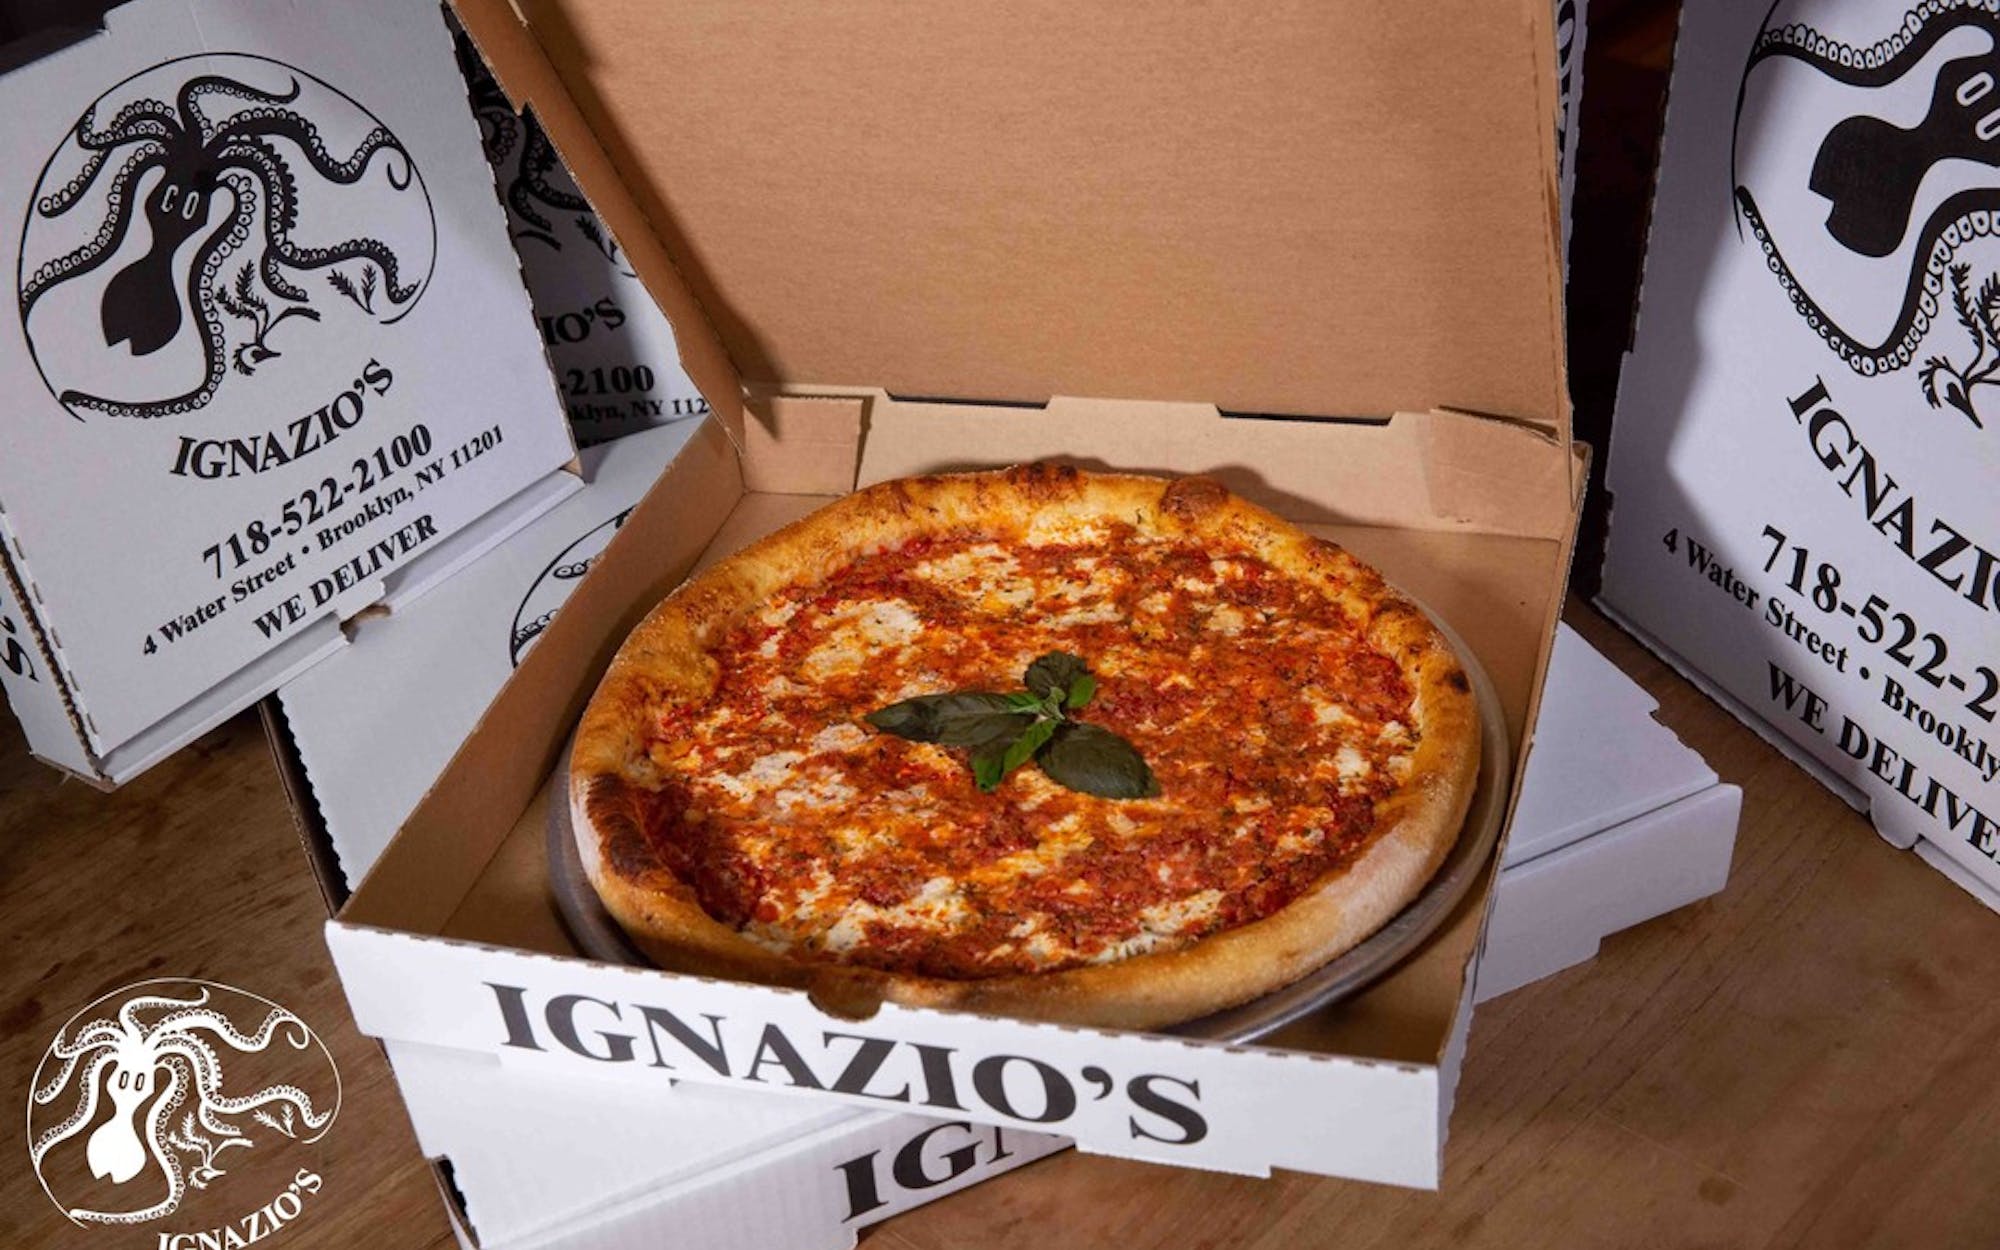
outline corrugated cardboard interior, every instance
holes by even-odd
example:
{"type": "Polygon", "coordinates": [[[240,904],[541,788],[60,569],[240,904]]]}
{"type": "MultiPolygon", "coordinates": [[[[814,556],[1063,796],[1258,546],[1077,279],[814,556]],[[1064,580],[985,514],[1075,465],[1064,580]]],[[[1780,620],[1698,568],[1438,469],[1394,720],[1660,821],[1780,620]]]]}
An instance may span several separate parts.
{"type": "MultiPolygon", "coordinates": [[[[1571,450],[1526,427],[1453,414],[1405,414],[1381,425],[1229,420],[1191,406],[1121,405],[1081,426],[956,405],[929,405],[921,412],[879,397],[779,401],[740,455],[718,421],[705,427],[636,510],[341,915],[339,921],[570,956],[577,953],[551,904],[544,850],[546,782],[585,700],[629,627],[687,573],[812,510],[857,480],[971,463],[1004,464],[1039,455],[1038,438],[1063,446],[1079,463],[1132,463],[1174,472],[1217,471],[1245,494],[1352,548],[1458,628],[1494,680],[1517,752],[1530,717],[1566,571],[1571,475],[1577,467],[1571,450]]],[[[1486,901],[1482,889],[1419,955],[1358,999],[1291,1027],[1272,1041],[1278,1046],[1405,1062],[1436,1063],[1458,1003],[1486,901]]]]}
{"type": "Polygon", "coordinates": [[[1353,2],[1245,6],[1165,4],[1079,11],[1055,0],[1013,0],[915,13],[891,0],[814,7],[777,0],[697,0],[669,5],[616,0],[456,0],[462,20],[512,99],[535,110],[576,179],[674,324],[689,373],[726,417],[745,384],[868,385],[899,395],[1041,403],[1061,394],[1200,401],[1230,411],[1354,417],[1448,406],[1511,416],[1567,435],[1556,226],[1554,38],[1550,5],[1533,0],[1400,8],[1353,2]]]}

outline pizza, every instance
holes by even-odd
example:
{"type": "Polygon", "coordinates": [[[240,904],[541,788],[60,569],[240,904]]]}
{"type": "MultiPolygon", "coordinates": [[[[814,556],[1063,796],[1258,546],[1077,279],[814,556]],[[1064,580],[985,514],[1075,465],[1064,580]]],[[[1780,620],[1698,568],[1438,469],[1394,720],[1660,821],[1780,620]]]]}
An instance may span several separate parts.
{"type": "Polygon", "coordinates": [[[1112,1027],[1155,1028],[1245,1002],[1293,981],[1373,934],[1421,891],[1459,835],[1479,771],[1479,710],[1463,664],[1427,616],[1361,561],[1198,476],[1172,480],[1039,464],[1002,471],[897,479],[852,494],[709,567],[661,602],[623,644],[586,709],[573,746],[567,802],[586,874],[609,912],[647,956],[668,969],[812,989],[816,1001],[864,1012],[881,1000],[1112,1027]]]}

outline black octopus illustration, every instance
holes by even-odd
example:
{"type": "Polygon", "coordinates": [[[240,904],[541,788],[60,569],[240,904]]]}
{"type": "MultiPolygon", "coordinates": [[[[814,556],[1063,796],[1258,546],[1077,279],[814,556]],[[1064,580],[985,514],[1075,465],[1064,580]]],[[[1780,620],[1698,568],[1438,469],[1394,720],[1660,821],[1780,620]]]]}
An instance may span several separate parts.
{"type": "Polygon", "coordinates": [[[95,104],[76,122],[72,138],[88,157],[65,185],[40,187],[30,215],[55,220],[88,204],[102,205],[102,222],[87,242],[23,275],[18,294],[23,325],[40,298],[106,265],[141,221],[151,245],[108,279],[99,298],[103,344],[141,357],[162,351],[192,322],[206,363],[194,387],[164,398],[116,399],[66,388],[57,396],[68,407],[144,419],[189,411],[208,404],[232,363],[243,374],[279,353],[265,341],[276,324],[294,315],[317,321],[303,277],[323,270],[331,287],[377,320],[395,320],[416,300],[428,278],[432,256],[422,256],[416,273],[382,240],[363,233],[326,246],[307,246],[293,236],[301,221],[300,177],[351,187],[380,164],[390,187],[405,192],[419,176],[408,153],[388,128],[377,123],[345,154],[330,152],[317,124],[297,108],[304,73],[267,61],[288,76],[288,86],[269,91],[220,73],[199,74],[181,84],[171,104],[158,98],[137,98],[102,120],[95,104]],[[230,352],[221,313],[251,321],[251,341],[230,352]],[[252,257],[231,280],[217,280],[227,260],[255,236],[252,257]],[[141,181],[155,170],[159,177],[139,199],[141,181]],[[274,314],[264,293],[290,303],[274,314]],[[351,272],[334,267],[359,261],[351,272]]]}
{"type": "Polygon", "coordinates": [[[457,42],[458,61],[466,80],[489,164],[506,179],[502,197],[512,220],[512,234],[517,243],[529,239],[558,252],[563,248],[551,213],[571,214],[578,233],[610,262],[634,277],[621,258],[617,243],[603,230],[588,202],[570,182],[554,146],[532,113],[516,114],[511,103],[469,40],[461,34],[457,42]],[[518,150],[518,155],[511,176],[505,171],[518,150]]]}
{"type": "Polygon", "coordinates": [[[1928,404],[1956,409],[1976,426],[1983,424],[1972,400],[1973,387],[2000,384],[2000,277],[1973,286],[1970,266],[1953,258],[1965,245],[2000,228],[2000,47],[2000,17],[1986,4],[1955,0],[1933,0],[1891,27],[1887,37],[1867,48],[1844,44],[1774,10],[1752,53],[1745,79],[1764,62],[1782,58],[1802,64],[1835,83],[1853,89],[1856,111],[1827,129],[1813,160],[1808,189],[1827,205],[1824,227],[1829,239],[1847,252],[1893,268],[1902,290],[1895,321],[1881,342],[1867,342],[1839,324],[1785,255],[1756,198],[1737,175],[1736,205],[1799,313],[1851,368],[1866,377],[1911,365],[1942,304],[1947,303],[1973,341],[1974,356],[1964,365],[1934,354],[1917,371],[1928,404]],[[1928,89],[1928,110],[1914,126],[1900,126],[1873,114],[1871,93],[1901,84],[1943,39],[1965,28],[1986,34],[1986,48],[1944,61],[1928,89]],[[1951,193],[1918,221],[1918,194],[1939,166],[1950,166],[1951,193]]]}
{"type": "Polygon", "coordinates": [[[577,583],[590,569],[634,509],[627,508],[608,520],[597,524],[563,549],[537,577],[519,606],[511,626],[509,645],[511,663],[517,667],[548,626],[577,583]]]}

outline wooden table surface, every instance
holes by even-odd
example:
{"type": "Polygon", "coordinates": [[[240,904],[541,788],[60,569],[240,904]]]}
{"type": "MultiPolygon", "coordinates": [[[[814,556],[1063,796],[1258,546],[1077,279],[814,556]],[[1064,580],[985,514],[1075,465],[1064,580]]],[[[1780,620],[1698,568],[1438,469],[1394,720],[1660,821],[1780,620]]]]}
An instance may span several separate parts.
{"type": "MultiPolygon", "coordinates": [[[[1064,1153],[896,1219],[866,1235],[869,1250],[942,1250],[963,1247],[1508,1247],[1991,1247],[2000,1244],[2000,1079],[2000,919],[1909,854],[1891,849],[1854,813],[1589,609],[1572,607],[1570,622],[1662,700],[1661,719],[1746,793],[1731,883],[1723,895],[1609,939],[1598,959],[1478,1009],[1438,1195],[1290,1175],[1261,1182],[1064,1153]]],[[[194,977],[248,987],[288,1005],[322,1033],[346,1081],[342,1114],[313,1157],[326,1182],[306,1213],[262,1244],[290,1247],[449,1246],[447,1221],[378,1049],[353,1029],[320,934],[324,915],[256,720],[243,716],[120,792],[104,796],[30,761],[11,722],[0,739],[0,1099],[24,1108],[35,1065],[60,1024],[102,992],[154,976],[194,977]]],[[[73,1227],[42,1194],[19,1141],[0,1170],[0,1246],[156,1247],[157,1232],[73,1227]]]]}

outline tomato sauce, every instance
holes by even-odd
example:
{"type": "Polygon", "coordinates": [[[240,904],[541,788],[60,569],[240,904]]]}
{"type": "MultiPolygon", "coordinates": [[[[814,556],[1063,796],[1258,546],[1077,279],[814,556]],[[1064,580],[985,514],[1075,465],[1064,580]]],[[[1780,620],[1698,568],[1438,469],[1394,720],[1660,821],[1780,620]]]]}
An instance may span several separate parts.
{"type": "Polygon", "coordinates": [[[806,956],[957,979],[1053,970],[1181,944],[1273,914],[1367,848],[1378,802],[1395,789],[1417,737],[1410,689],[1396,661],[1372,648],[1328,588],[1280,572],[1246,553],[1215,551],[1118,527],[1087,542],[1001,549],[976,532],[931,537],[860,560],[823,583],[787,589],[713,648],[721,677],[706,702],[659,718],[654,757],[671,763],[651,836],[712,916],[806,956]],[[1115,801],[1061,788],[1029,764],[988,794],[975,787],[964,752],[876,733],[861,718],[913,694],[1020,690],[1025,663],[1054,649],[1083,656],[1099,681],[1095,700],[1075,716],[1120,734],[1143,754],[1159,783],[1158,798],[1115,801]]]}

